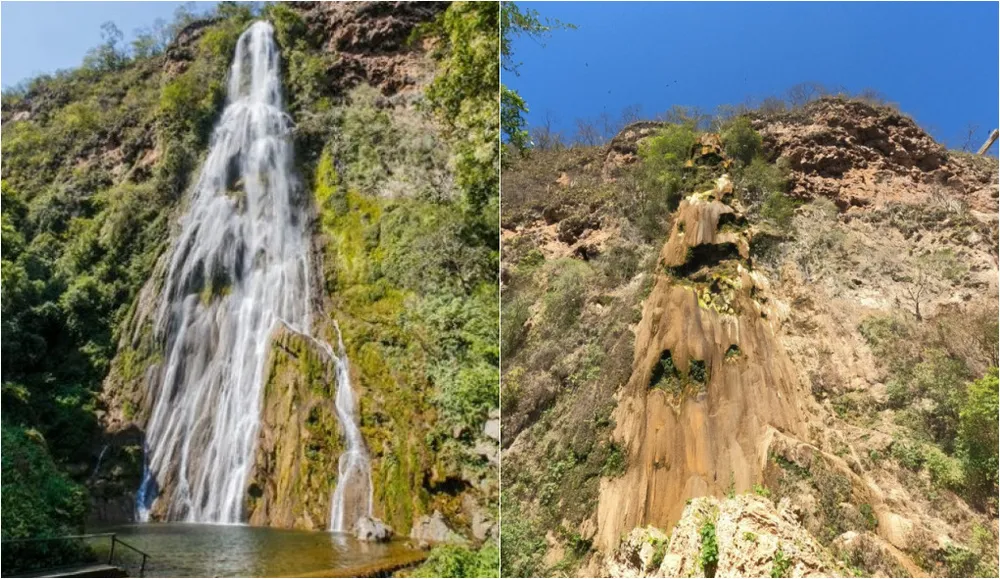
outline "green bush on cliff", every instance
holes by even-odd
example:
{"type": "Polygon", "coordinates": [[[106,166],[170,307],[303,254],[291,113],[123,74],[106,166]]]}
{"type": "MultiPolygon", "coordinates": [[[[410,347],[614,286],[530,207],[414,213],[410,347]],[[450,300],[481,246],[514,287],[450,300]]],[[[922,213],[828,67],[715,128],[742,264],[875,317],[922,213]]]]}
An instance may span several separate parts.
{"type": "Polygon", "coordinates": [[[503,547],[500,555],[502,577],[529,577],[544,576],[544,566],[543,559],[547,549],[544,531],[540,529],[534,520],[521,512],[519,505],[513,501],[504,499],[503,503],[504,507],[504,519],[501,528],[501,543],[503,547]]]}
{"type": "Polygon", "coordinates": [[[975,495],[985,498],[996,497],[1000,467],[998,444],[998,418],[1000,411],[998,404],[998,369],[994,367],[988,371],[987,375],[969,385],[966,399],[959,412],[958,445],[962,453],[967,482],[975,495]]]}
{"type": "Polygon", "coordinates": [[[639,177],[643,192],[628,216],[638,227],[646,241],[660,241],[666,233],[669,223],[668,216],[678,205],[683,196],[693,184],[688,177],[691,171],[685,169],[684,164],[690,157],[691,150],[697,140],[697,133],[691,124],[672,124],[663,128],[655,135],[640,142],[639,153],[641,161],[639,177]]]}
{"type": "Polygon", "coordinates": [[[744,166],[748,165],[762,153],[762,138],[753,128],[748,117],[740,116],[732,120],[721,132],[721,138],[726,156],[730,159],[744,166]]]}
{"type": "Polygon", "coordinates": [[[586,291],[589,279],[593,274],[592,268],[585,262],[573,259],[562,259],[549,264],[551,271],[549,289],[544,298],[544,310],[545,326],[549,331],[558,332],[564,330],[572,325],[578,320],[586,302],[586,291]]]}
{"type": "MultiPolygon", "coordinates": [[[[690,157],[692,148],[697,141],[697,133],[692,127],[686,124],[672,124],[664,127],[653,136],[640,142],[639,155],[642,161],[642,166],[648,182],[670,190],[677,187],[684,164],[690,157]]],[[[679,195],[681,191],[675,191],[679,195]]]]}
{"type": "Polygon", "coordinates": [[[434,23],[422,28],[421,33],[436,36],[435,55],[439,62],[439,72],[425,94],[431,109],[446,126],[446,135],[452,143],[456,182],[465,193],[467,203],[473,211],[481,211],[498,193],[499,148],[497,143],[500,132],[498,116],[499,73],[500,65],[498,56],[500,3],[458,2],[449,6],[434,23]]]}
{"type": "Polygon", "coordinates": [[[862,321],[858,330],[869,344],[886,374],[888,405],[898,410],[897,422],[912,431],[916,444],[894,444],[893,455],[904,466],[913,470],[926,468],[936,485],[960,492],[982,508],[995,499],[997,486],[998,445],[996,439],[998,410],[997,373],[994,365],[978,380],[970,368],[982,367],[984,360],[992,361],[995,310],[985,312],[987,323],[978,323],[983,313],[975,311],[959,314],[947,314],[932,321],[919,323],[899,317],[871,317],[862,321]],[[957,324],[965,331],[972,327],[974,344],[958,346],[947,341],[957,324]],[[976,339],[975,332],[985,332],[984,338],[976,339]]]}
{"type": "Polygon", "coordinates": [[[719,549],[717,541],[715,522],[711,521],[705,521],[698,531],[701,539],[701,544],[699,554],[699,563],[706,577],[714,577],[717,568],[719,556],[719,549]]]}
{"type": "Polygon", "coordinates": [[[751,162],[734,170],[734,185],[739,198],[743,204],[745,213],[749,219],[753,220],[761,216],[776,222],[780,227],[786,227],[791,217],[790,212],[782,211],[784,207],[781,202],[786,188],[786,179],[784,173],[777,165],[771,164],[760,157],[754,157],[751,162]],[[764,206],[770,202],[770,206],[767,215],[762,215],[764,206]]]}

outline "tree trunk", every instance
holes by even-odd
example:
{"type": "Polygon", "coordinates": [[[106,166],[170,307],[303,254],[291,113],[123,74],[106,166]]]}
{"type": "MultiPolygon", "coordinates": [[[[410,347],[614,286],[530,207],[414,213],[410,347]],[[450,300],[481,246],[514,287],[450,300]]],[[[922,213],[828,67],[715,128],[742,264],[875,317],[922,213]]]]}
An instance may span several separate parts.
{"type": "Polygon", "coordinates": [[[979,155],[984,155],[992,145],[997,139],[1000,132],[998,129],[994,129],[990,134],[987,140],[980,148],[977,153],[979,155]]]}

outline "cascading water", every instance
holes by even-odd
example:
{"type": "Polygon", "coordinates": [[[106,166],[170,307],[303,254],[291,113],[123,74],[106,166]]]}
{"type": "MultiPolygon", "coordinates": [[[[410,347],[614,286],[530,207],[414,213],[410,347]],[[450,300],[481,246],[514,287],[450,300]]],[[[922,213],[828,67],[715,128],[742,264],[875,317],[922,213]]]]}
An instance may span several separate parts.
{"type": "Polygon", "coordinates": [[[372,488],[370,464],[361,433],[356,420],[356,404],[351,386],[349,366],[339,327],[337,327],[338,355],[334,354],[329,344],[323,343],[329,354],[335,361],[338,388],[336,394],[335,407],[340,422],[343,426],[348,449],[340,456],[338,464],[338,482],[331,501],[330,530],[336,532],[345,532],[350,530],[347,525],[356,522],[360,516],[372,517],[372,488]],[[349,492],[353,492],[357,498],[349,501],[349,492]],[[347,509],[353,505],[355,509],[349,515],[347,509]],[[367,496],[367,505],[363,500],[367,496]]]}
{"type": "MultiPolygon", "coordinates": [[[[291,122],[283,107],[278,53],[270,23],[255,22],[240,36],[229,75],[227,104],[214,131],[208,157],[196,183],[169,266],[156,328],[165,345],[164,366],[147,427],[147,469],[139,495],[145,502],[136,509],[145,520],[156,489],[165,489],[166,519],[193,522],[239,524],[259,427],[265,364],[272,331],[280,321],[308,336],[311,329],[309,238],[302,215],[308,206],[293,172],[293,151],[289,138],[291,122]]],[[[330,528],[343,531],[344,495],[351,494],[369,517],[371,512],[371,484],[366,451],[357,424],[343,343],[336,354],[328,344],[322,343],[336,365],[338,378],[336,407],[348,444],[348,469],[342,456],[332,510],[341,520],[330,528]],[[359,491],[367,493],[367,501],[357,501],[359,491]]]]}

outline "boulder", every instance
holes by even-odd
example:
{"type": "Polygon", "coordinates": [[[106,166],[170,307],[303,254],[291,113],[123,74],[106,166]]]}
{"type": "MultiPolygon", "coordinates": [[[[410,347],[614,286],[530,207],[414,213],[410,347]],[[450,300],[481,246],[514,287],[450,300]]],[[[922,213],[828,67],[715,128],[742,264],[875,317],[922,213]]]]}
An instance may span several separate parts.
{"type": "Polygon", "coordinates": [[[447,525],[441,512],[436,510],[431,516],[425,515],[417,519],[414,523],[409,537],[416,542],[420,548],[427,548],[436,543],[453,543],[464,544],[468,542],[465,538],[452,531],[447,525]]]}
{"type": "Polygon", "coordinates": [[[654,527],[634,528],[605,561],[606,575],[622,577],[767,577],[775,573],[788,577],[832,577],[843,576],[844,571],[829,552],[820,545],[796,520],[784,505],[776,506],[770,500],[754,495],[737,495],[731,498],[701,497],[691,500],[667,541],[667,535],[654,527]],[[702,566],[703,536],[710,524],[718,553],[714,566],[707,574],[702,566]]]}
{"type": "Polygon", "coordinates": [[[500,437],[500,422],[499,418],[493,418],[486,421],[483,430],[483,434],[495,441],[499,441],[500,437]]]}
{"type": "Polygon", "coordinates": [[[374,542],[385,542],[391,540],[394,530],[379,519],[365,516],[358,519],[355,529],[356,536],[360,540],[374,542]]]}

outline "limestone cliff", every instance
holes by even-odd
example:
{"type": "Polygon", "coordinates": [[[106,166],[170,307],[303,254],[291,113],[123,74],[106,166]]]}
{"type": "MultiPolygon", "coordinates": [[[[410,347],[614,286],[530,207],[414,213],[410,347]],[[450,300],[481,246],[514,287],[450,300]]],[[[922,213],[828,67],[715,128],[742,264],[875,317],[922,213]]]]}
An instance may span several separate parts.
{"type": "Polygon", "coordinates": [[[603,484],[598,515],[600,549],[613,549],[619,536],[631,528],[651,524],[669,530],[678,519],[687,499],[720,493],[731,487],[742,493],[760,480],[768,458],[768,434],[772,429],[805,436],[800,386],[770,322],[763,279],[752,271],[749,260],[749,233],[742,217],[722,201],[733,194],[728,176],[722,176],[714,189],[685,197],[675,214],[672,231],[660,255],[654,286],[644,303],[643,316],[636,329],[635,356],[632,376],[619,397],[614,436],[628,449],[626,473],[603,484]]]}
{"type": "MultiPolygon", "coordinates": [[[[513,544],[508,566],[522,574],[584,573],[632,576],[656,573],[668,546],[685,560],[663,574],[703,573],[693,561],[701,542],[684,515],[708,498],[752,492],[773,498],[791,541],[800,542],[827,564],[796,570],[794,558],[784,574],[993,575],[997,566],[995,499],[976,494],[982,483],[963,461],[959,409],[978,378],[986,385],[997,360],[997,160],[944,149],[902,112],[861,100],[836,96],[781,112],[750,111],[743,119],[716,118],[722,136],[700,135],[683,124],[643,121],[626,126],[607,146],[539,150],[505,168],[504,182],[504,506],[519,515],[504,549],[513,544]],[[760,153],[752,160],[730,158],[738,134],[760,153]],[[687,163],[660,157],[664,146],[687,163]]],[[[769,574],[774,544],[768,554],[719,572],[737,575],[769,574]]],[[[728,549],[741,549],[737,534],[728,549]]]]}

